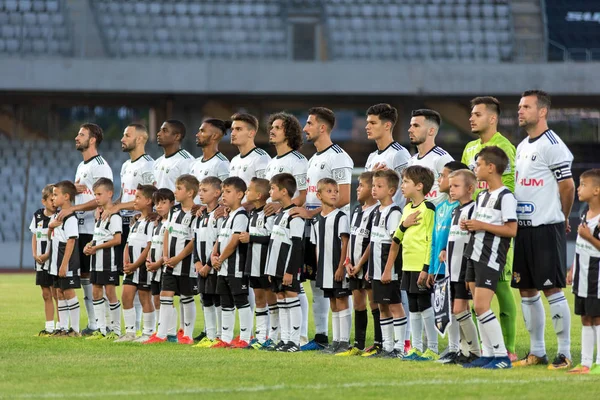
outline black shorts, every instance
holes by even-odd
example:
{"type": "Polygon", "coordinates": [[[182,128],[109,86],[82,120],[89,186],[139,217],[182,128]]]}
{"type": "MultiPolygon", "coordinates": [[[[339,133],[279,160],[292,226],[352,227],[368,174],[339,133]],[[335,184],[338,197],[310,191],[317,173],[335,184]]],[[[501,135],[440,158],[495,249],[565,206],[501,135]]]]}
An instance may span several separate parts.
{"type": "Polygon", "coordinates": [[[402,271],[402,284],[401,289],[407,292],[407,294],[420,294],[433,293],[432,288],[427,288],[426,286],[420,287],[417,284],[420,272],[414,271],[402,271]]]}
{"type": "Polygon", "coordinates": [[[53,276],[49,274],[47,270],[44,270],[40,271],[36,271],[36,285],[43,287],[52,287],[54,282],[53,277],[53,276]]]}
{"type": "Polygon", "coordinates": [[[324,298],[330,298],[328,299],[335,298],[342,298],[350,296],[352,293],[350,289],[348,288],[340,289],[342,288],[336,288],[332,289],[324,288],[326,289],[322,289],[324,293],[324,298]]]}
{"type": "Polygon", "coordinates": [[[66,277],[64,278],[56,276],[53,276],[53,284],[54,288],[61,289],[61,290],[76,289],[81,287],[80,280],[80,276],[66,277]]]}
{"type": "Polygon", "coordinates": [[[463,300],[471,300],[472,298],[471,291],[466,288],[466,284],[463,280],[462,282],[451,282],[451,297],[454,301],[454,299],[463,300]]]}
{"type": "Polygon", "coordinates": [[[160,295],[161,289],[161,282],[158,282],[153,280],[151,284],[151,293],[153,296],[157,296],[160,295]]]}
{"type": "Polygon", "coordinates": [[[242,295],[248,295],[248,278],[246,277],[239,278],[227,276],[218,276],[217,281],[216,294],[224,296],[231,295],[231,296],[242,295]]]}
{"type": "Polygon", "coordinates": [[[122,257],[128,238],[130,230],[130,226],[129,222],[132,217],[122,217],[123,220],[121,238],[121,244],[118,246],[116,251],[122,256],[119,258],[120,262],[118,262],[117,268],[120,274],[123,275],[123,257],[122,257]]]}
{"type": "Polygon", "coordinates": [[[467,269],[465,277],[466,282],[474,282],[477,289],[478,288],[484,288],[489,289],[495,292],[499,281],[503,271],[492,268],[485,263],[483,263],[469,259],[467,262],[467,269]]]}
{"type": "Polygon", "coordinates": [[[305,238],[304,243],[304,267],[302,272],[301,281],[310,280],[316,280],[317,270],[316,249],[316,245],[311,242],[309,238],[305,238]]]}
{"type": "Polygon", "coordinates": [[[80,274],[86,274],[90,273],[91,269],[91,256],[84,254],[83,250],[88,243],[92,242],[94,236],[90,234],[79,234],[78,242],[79,248],[80,272],[80,274]]]}
{"type": "Polygon", "coordinates": [[[373,301],[378,304],[401,304],[401,294],[400,281],[392,281],[387,284],[382,284],[380,280],[373,280],[372,283],[373,297],[373,301]]]}
{"type": "Polygon", "coordinates": [[[566,288],[566,239],[565,224],[561,222],[556,224],[542,225],[535,227],[519,227],[514,243],[513,275],[511,283],[512,288],[544,290],[554,288],[566,288]]]}
{"type": "Polygon", "coordinates": [[[217,274],[208,274],[206,278],[199,276],[198,275],[199,289],[200,294],[213,295],[217,293],[217,274]]]}
{"type": "Polygon", "coordinates": [[[288,291],[289,292],[301,293],[301,284],[299,280],[295,279],[295,275],[290,286],[283,284],[283,278],[273,277],[270,278],[270,288],[273,293],[280,293],[288,291]]]}
{"type": "Polygon", "coordinates": [[[119,286],[120,277],[118,271],[110,272],[112,271],[90,271],[90,282],[94,285],[99,285],[103,286],[110,285],[119,286]]]}
{"type": "Polygon", "coordinates": [[[161,291],[171,291],[178,295],[189,296],[193,296],[198,294],[198,282],[197,278],[193,278],[182,276],[177,276],[169,274],[162,274],[161,291]]]}
{"type": "Polygon", "coordinates": [[[351,277],[349,279],[349,288],[351,291],[367,289],[370,289],[371,285],[368,281],[363,278],[359,278],[351,277]]]}
{"type": "Polygon", "coordinates": [[[262,277],[249,277],[249,283],[251,288],[256,289],[270,289],[271,285],[267,276],[263,275],[262,277]]]}
{"type": "Polygon", "coordinates": [[[137,277],[133,274],[129,274],[124,277],[123,281],[123,285],[135,286],[138,290],[143,291],[151,291],[152,289],[152,282],[149,280],[142,280],[138,274],[137,277]]]}
{"type": "Polygon", "coordinates": [[[593,297],[589,297],[585,298],[575,295],[574,304],[574,313],[577,315],[591,317],[600,317],[600,299],[593,297]]]}

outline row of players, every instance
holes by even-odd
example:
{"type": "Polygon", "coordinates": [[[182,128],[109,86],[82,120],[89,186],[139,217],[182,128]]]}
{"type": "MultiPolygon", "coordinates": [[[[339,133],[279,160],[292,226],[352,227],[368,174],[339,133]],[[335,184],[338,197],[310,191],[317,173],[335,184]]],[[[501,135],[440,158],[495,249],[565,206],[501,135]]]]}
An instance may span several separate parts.
{"type": "MultiPolygon", "coordinates": [[[[553,315],[558,315],[565,318],[561,323],[562,329],[556,328],[559,339],[559,352],[564,366],[565,359],[569,358],[568,307],[560,289],[565,284],[561,280],[560,248],[564,246],[558,226],[562,222],[564,240],[564,216],[569,214],[572,201],[572,193],[570,203],[568,191],[564,196],[562,188],[572,184],[570,165],[572,158],[569,151],[553,132],[547,128],[546,118],[550,103],[548,95],[540,91],[530,91],[524,93],[519,106],[519,123],[530,135],[520,146],[522,158],[517,149],[517,178],[519,173],[519,161],[526,167],[521,169],[521,178],[517,179],[516,192],[520,202],[529,201],[523,206],[519,205],[519,226],[533,229],[518,229],[522,234],[521,248],[525,244],[529,245],[543,237],[551,243],[556,243],[558,257],[552,257],[552,252],[534,247],[530,249],[532,254],[525,255],[521,252],[512,277],[514,286],[520,288],[523,299],[522,306],[526,317],[532,313],[541,314],[543,323],[543,308],[538,310],[541,304],[537,290],[543,290],[549,300],[553,315]],[[535,207],[535,193],[551,201],[548,207],[535,207]],[[536,267],[535,260],[549,258],[555,260],[536,267]],[[548,152],[536,164],[542,168],[534,168],[537,155],[548,152]],[[544,179],[548,173],[556,180],[544,179]],[[533,271],[541,267],[543,271],[533,271]],[[547,275],[553,278],[544,280],[547,275]],[[560,196],[555,193],[558,189],[560,196]]],[[[480,134],[480,139],[468,145],[463,156],[472,168],[478,149],[486,145],[499,144],[507,153],[511,161],[502,178],[513,178],[514,147],[495,130],[500,110],[498,102],[492,98],[479,98],[474,100],[470,122],[473,132],[480,134]]],[[[379,105],[370,108],[368,114],[367,135],[376,141],[380,150],[372,154],[367,164],[376,164],[366,167],[377,168],[377,156],[386,161],[385,166],[400,171],[404,165],[396,162],[404,156],[396,157],[397,153],[409,153],[391,139],[391,130],[397,118],[389,105],[379,105]],[[380,146],[388,141],[390,146],[380,146]],[[391,157],[386,157],[386,153],[393,153],[391,157]]],[[[430,168],[437,174],[441,173],[440,155],[450,156],[433,143],[439,127],[439,114],[429,110],[421,110],[411,120],[410,138],[420,152],[408,161],[435,159],[430,168]]],[[[319,163],[311,161],[323,153],[344,153],[339,147],[332,145],[327,135],[331,130],[335,121],[332,113],[313,109],[304,129],[308,139],[314,143],[319,153],[309,162],[308,169],[319,170],[319,163]]],[[[167,160],[176,160],[175,153],[182,153],[177,144],[164,139],[174,137],[180,141],[185,132],[176,123],[167,121],[158,133],[159,144],[165,148],[165,157],[161,157],[153,166],[157,181],[162,180],[171,169],[163,163],[167,160]]],[[[254,153],[261,155],[259,151],[254,149],[253,140],[241,143],[240,138],[251,139],[256,132],[257,123],[246,117],[245,130],[239,125],[232,128],[232,143],[237,144],[241,154],[232,160],[230,171],[232,175],[250,170],[254,161],[242,166],[239,161],[254,153]]],[[[543,339],[543,325],[537,317],[534,323],[528,323],[532,343],[531,352],[523,362],[528,365],[546,361],[543,339]],[[538,339],[541,328],[542,340],[538,339]]],[[[335,164],[322,162],[320,168],[325,169],[333,178],[348,177],[343,168],[335,170],[335,164]]],[[[211,125],[221,131],[221,135],[209,132],[212,155],[217,154],[215,137],[220,140],[226,129],[217,121],[211,125]]],[[[290,126],[285,119],[272,122],[271,139],[277,136],[276,122],[280,122],[279,131],[284,133],[287,140],[290,126]]],[[[310,195],[316,198],[316,179],[314,179],[305,199],[308,205],[310,195]]],[[[344,184],[340,184],[340,204],[346,198],[344,184]]],[[[498,291],[502,314],[510,314],[510,310],[504,311],[499,284],[498,291]]],[[[317,214],[319,210],[307,210],[300,216],[307,217],[317,214]]],[[[502,323],[505,333],[510,332],[510,324],[502,323]]],[[[508,335],[507,343],[511,348],[510,337],[514,337],[514,331],[508,335]]],[[[203,134],[202,129],[197,136],[199,145],[203,134]]],[[[207,146],[203,146],[203,152],[210,155],[207,146]]],[[[309,172],[305,182],[310,183],[311,177],[309,172]]],[[[514,300],[510,294],[511,304],[514,310],[514,300]]],[[[517,250],[519,247],[519,234],[517,234],[517,250]]],[[[215,157],[201,159],[208,162],[215,157]]],[[[124,151],[128,139],[124,138],[124,151]]],[[[79,149],[83,145],[76,140],[79,149]]],[[[300,154],[293,151],[295,158],[300,154]]],[[[184,155],[179,158],[191,159],[184,155]]],[[[78,211],[83,211],[83,207],[79,206],[78,211]]],[[[136,190],[128,190],[130,195],[136,190]]]]}

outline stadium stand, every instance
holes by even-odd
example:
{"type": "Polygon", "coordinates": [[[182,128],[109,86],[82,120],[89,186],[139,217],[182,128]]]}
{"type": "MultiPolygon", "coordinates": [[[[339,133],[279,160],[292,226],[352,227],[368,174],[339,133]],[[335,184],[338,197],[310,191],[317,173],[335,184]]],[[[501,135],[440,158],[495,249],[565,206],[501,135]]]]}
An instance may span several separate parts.
{"type": "Polygon", "coordinates": [[[72,55],[73,48],[72,39],[67,16],[63,2],[58,0],[1,0],[0,5],[0,53],[40,54],[60,56],[67,56],[72,55]]]}

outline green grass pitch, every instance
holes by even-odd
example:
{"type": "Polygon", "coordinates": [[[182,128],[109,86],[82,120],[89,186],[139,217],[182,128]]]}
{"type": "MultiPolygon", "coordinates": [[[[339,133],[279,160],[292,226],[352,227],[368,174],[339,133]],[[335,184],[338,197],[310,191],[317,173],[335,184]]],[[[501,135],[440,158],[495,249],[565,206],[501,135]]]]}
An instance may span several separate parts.
{"type": "MultiPolygon", "coordinates": [[[[544,399],[597,398],[600,387],[600,376],[575,377],[537,367],[499,371],[467,370],[460,367],[386,359],[369,359],[358,357],[334,357],[313,352],[289,354],[225,349],[198,349],[176,344],[153,345],[121,344],[83,340],[78,338],[43,338],[34,336],[44,325],[43,304],[39,288],[34,286],[34,274],[3,274],[0,280],[0,398],[15,399],[56,398],[96,398],[163,399],[169,396],[180,398],[241,398],[245,400],[273,398],[290,399],[328,399],[403,398],[435,399],[450,398],[505,399],[509,398],[544,399]]],[[[572,337],[572,351],[576,363],[580,357],[580,319],[573,316],[572,337]]],[[[518,355],[525,355],[529,342],[520,314],[518,320],[518,355]]],[[[546,335],[549,357],[553,358],[556,351],[556,338],[548,321],[546,335]]],[[[202,316],[199,308],[196,333],[202,329],[202,316]]],[[[85,309],[82,303],[82,325],[86,322],[85,309]]],[[[441,340],[440,349],[445,347],[445,340],[441,340]]]]}

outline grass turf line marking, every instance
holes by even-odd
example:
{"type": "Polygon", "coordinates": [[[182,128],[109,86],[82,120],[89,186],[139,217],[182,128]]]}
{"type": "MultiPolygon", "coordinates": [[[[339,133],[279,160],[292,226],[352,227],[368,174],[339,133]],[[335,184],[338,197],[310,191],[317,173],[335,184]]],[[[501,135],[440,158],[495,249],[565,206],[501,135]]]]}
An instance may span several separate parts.
{"type": "MultiPolygon", "coordinates": [[[[477,384],[518,384],[523,385],[544,382],[564,382],[599,381],[590,377],[554,377],[530,379],[493,379],[479,378],[463,380],[459,379],[451,380],[412,380],[396,382],[357,382],[337,384],[332,384],[290,385],[285,384],[269,385],[246,386],[235,388],[196,388],[165,390],[143,390],[119,391],[96,393],[41,393],[37,394],[29,393],[10,395],[10,398],[28,399],[45,398],[63,398],[67,397],[82,398],[120,396],[170,395],[200,394],[243,393],[264,392],[282,390],[327,390],[376,387],[400,387],[422,385],[454,385],[477,384]]],[[[0,395],[2,399],[6,395],[0,395]]]]}

